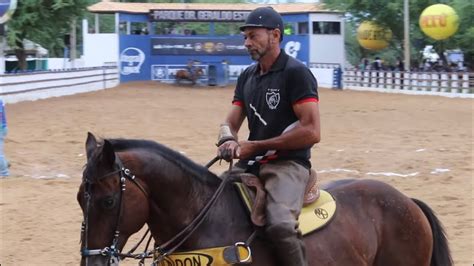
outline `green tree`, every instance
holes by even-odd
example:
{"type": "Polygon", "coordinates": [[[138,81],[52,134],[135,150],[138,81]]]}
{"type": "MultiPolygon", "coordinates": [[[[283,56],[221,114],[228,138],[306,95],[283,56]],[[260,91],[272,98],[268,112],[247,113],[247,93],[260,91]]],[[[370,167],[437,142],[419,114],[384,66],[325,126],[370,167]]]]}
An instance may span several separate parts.
{"type": "Polygon", "coordinates": [[[145,2],[150,3],[244,3],[247,1],[243,0],[121,0],[117,2],[132,2],[141,3],[145,2]]]}
{"type": "Polygon", "coordinates": [[[70,31],[71,23],[74,19],[81,18],[85,12],[86,8],[91,2],[87,0],[22,0],[18,2],[17,8],[11,19],[7,23],[8,30],[7,33],[7,39],[9,46],[15,50],[15,54],[18,59],[20,69],[26,69],[26,54],[23,43],[25,38],[41,45],[53,53],[63,50],[64,44],[64,36],[70,31]]]}
{"type": "Polygon", "coordinates": [[[454,35],[453,39],[454,45],[457,45],[464,53],[466,65],[472,69],[470,70],[474,69],[474,45],[473,47],[474,39],[474,21],[473,17],[474,11],[474,2],[471,0],[452,0],[452,6],[458,14],[460,19],[460,24],[459,28],[458,33],[454,35]]]}
{"type": "MultiPolygon", "coordinates": [[[[416,64],[420,62],[421,58],[421,50],[427,45],[433,45],[435,49],[443,60],[444,58],[444,51],[450,49],[461,49],[465,55],[465,62],[467,66],[474,67],[474,49],[472,45],[474,41],[474,24],[472,18],[474,11],[474,5],[472,0],[446,0],[442,1],[432,0],[410,0],[409,6],[411,55],[412,63],[416,64]],[[460,26],[457,33],[453,36],[446,40],[440,41],[435,41],[424,34],[419,27],[419,16],[426,7],[440,2],[453,7],[457,13],[460,19],[460,26]]],[[[363,21],[368,20],[372,20],[391,29],[393,33],[393,36],[390,47],[377,53],[361,50],[359,54],[360,58],[376,54],[382,57],[385,55],[391,57],[402,56],[403,52],[403,14],[403,0],[384,1],[368,0],[324,0],[328,7],[346,12],[348,18],[346,22],[352,30],[351,35],[354,35],[358,25],[363,21]]],[[[353,40],[345,43],[349,45],[348,50],[353,51],[358,50],[354,47],[359,44],[353,40]]]]}

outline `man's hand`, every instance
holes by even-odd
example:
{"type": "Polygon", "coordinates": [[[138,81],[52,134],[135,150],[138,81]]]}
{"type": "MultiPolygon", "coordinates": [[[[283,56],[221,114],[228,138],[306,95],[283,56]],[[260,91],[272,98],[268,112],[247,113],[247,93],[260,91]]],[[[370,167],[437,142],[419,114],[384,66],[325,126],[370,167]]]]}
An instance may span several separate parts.
{"type": "Polygon", "coordinates": [[[252,141],[241,141],[240,140],[239,145],[237,152],[238,155],[237,158],[242,159],[247,159],[258,152],[257,148],[256,147],[256,142],[252,141]]]}
{"type": "Polygon", "coordinates": [[[221,144],[218,148],[218,156],[223,159],[227,161],[230,161],[235,158],[239,158],[240,156],[239,150],[240,150],[239,144],[237,141],[233,140],[229,140],[221,144]]]}

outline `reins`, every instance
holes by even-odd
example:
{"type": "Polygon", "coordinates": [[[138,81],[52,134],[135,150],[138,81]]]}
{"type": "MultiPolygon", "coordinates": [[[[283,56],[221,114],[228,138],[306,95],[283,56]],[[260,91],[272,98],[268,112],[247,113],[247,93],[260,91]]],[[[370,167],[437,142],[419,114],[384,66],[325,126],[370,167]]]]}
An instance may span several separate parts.
{"type": "MultiPolygon", "coordinates": [[[[176,235],[165,243],[160,246],[155,247],[155,251],[159,254],[157,258],[154,261],[155,264],[163,260],[166,255],[170,254],[176,250],[180,245],[184,243],[206,218],[209,212],[209,210],[215,203],[221,194],[224,188],[227,183],[229,175],[225,175],[222,180],[219,186],[211,198],[201,210],[198,215],[194,218],[192,222],[186,226],[183,230],[176,235]]],[[[217,156],[206,165],[207,169],[221,158],[217,156]]],[[[232,170],[233,164],[231,160],[229,163],[229,172],[232,170]]]]}
{"type": "MultiPolygon", "coordinates": [[[[210,208],[213,206],[221,194],[229,180],[230,175],[223,175],[222,181],[217,189],[214,193],[212,197],[199,213],[188,226],[187,226],[180,232],[171,239],[165,243],[160,246],[155,247],[154,252],[155,257],[152,265],[156,265],[163,260],[166,256],[171,254],[189,238],[192,234],[206,218],[209,213],[210,208]],[[172,245],[175,241],[177,244],[172,245]]],[[[246,247],[249,251],[249,257],[242,262],[246,261],[250,256],[251,252],[248,248],[250,244],[255,238],[257,234],[257,230],[254,230],[247,240],[244,242],[239,242],[234,245],[238,246],[242,246],[246,247]]],[[[215,163],[222,159],[218,156],[217,156],[204,166],[207,168],[211,167],[215,163]]],[[[228,173],[230,173],[233,167],[233,163],[232,159],[229,163],[228,173]]]]}

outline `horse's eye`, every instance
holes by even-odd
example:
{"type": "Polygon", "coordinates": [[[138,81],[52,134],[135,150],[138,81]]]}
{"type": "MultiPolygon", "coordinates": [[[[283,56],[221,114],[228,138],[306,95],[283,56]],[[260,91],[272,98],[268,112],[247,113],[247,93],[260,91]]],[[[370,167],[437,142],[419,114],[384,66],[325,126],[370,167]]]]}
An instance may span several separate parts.
{"type": "Polygon", "coordinates": [[[116,202],[114,197],[112,196],[108,197],[107,197],[102,200],[102,205],[104,209],[110,209],[114,208],[115,204],[115,202],[116,202]]]}

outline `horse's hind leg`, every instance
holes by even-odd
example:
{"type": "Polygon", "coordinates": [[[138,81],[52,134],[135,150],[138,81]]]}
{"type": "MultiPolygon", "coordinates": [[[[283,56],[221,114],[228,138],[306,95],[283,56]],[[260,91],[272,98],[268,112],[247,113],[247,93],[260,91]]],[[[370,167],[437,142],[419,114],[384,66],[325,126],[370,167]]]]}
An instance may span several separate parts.
{"type": "Polygon", "coordinates": [[[430,225],[424,214],[412,200],[406,197],[393,198],[390,206],[386,206],[387,210],[383,219],[390,222],[391,226],[387,226],[382,229],[381,235],[385,240],[378,250],[374,265],[387,266],[397,266],[401,265],[408,266],[426,266],[430,265],[431,256],[433,248],[433,239],[430,225]]]}
{"type": "Polygon", "coordinates": [[[430,224],[432,235],[433,242],[433,246],[431,260],[431,266],[452,266],[453,262],[450,251],[448,240],[444,229],[440,220],[436,216],[434,212],[428,205],[421,201],[416,199],[412,199],[416,204],[422,211],[428,220],[430,224]]]}

